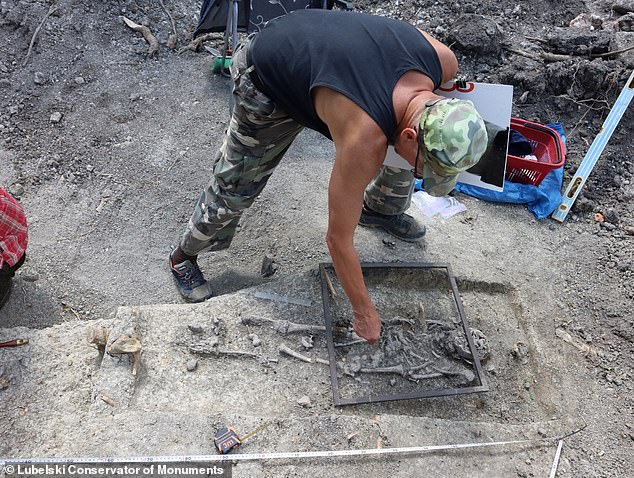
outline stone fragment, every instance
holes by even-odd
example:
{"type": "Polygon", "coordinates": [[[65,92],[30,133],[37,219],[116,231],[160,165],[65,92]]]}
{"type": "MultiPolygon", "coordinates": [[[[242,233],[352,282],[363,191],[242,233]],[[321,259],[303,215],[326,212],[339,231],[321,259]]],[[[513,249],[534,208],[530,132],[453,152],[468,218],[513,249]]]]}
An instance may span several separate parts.
{"type": "Polygon", "coordinates": [[[262,261],[261,268],[261,273],[262,277],[269,277],[273,275],[277,271],[278,267],[274,260],[265,255],[262,261]]]}
{"type": "Polygon", "coordinates": [[[302,396],[297,400],[297,404],[305,408],[311,407],[312,404],[310,398],[307,396],[302,396]]]}
{"type": "Polygon", "coordinates": [[[630,12],[634,12],[634,0],[619,0],[612,5],[612,10],[620,14],[626,14],[630,12]]]}
{"type": "Polygon", "coordinates": [[[13,183],[9,188],[9,193],[13,196],[19,199],[23,194],[24,194],[25,190],[22,184],[18,183],[13,183]]]}
{"type": "Polygon", "coordinates": [[[74,78],[74,82],[78,85],[81,85],[85,83],[85,79],[83,77],[79,76],[74,78]]]}
{"type": "Polygon", "coordinates": [[[192,372],[196,370],[198,366],[198,360],[194,358],[187,361],[186,365],[187,371],[192,372]]]}
{"type": "Polygon", "coordinates": [[[618,213],[615,209],[611,208],[609,208],[604,212],[604,216],[605,220],[606,221],[613,224],[618,224],[620,220],[620,217],[618,213]]]}
{"type": "Polygon", "coordinates": [[[201,334],[204,330],[204,329],[201,325],[196,323],[191,323],[193,324],[188,324],[188,329],[193,333],[197,334],[201,334]]]}
{"type": "Polygon", "coordinates": [[[474,54],[483,55],[498,55],[502,49],[502,43],[504,36],[501,27],[491,18],[473,14],[465,14],[458,18],[453,24],[452,28],[448,34],[449,41],[453,43],[456,49],[474,54]]]}
{"type": "Polygon", "coordinates": [[[63,117],[63,114],[60,112],[53,112],[50,117],[50,121],[52,124],[56,124],[60,123],[63,117]]]}
{"type": "Polygon", "coordinates": [[[40,279],[39,278],[39,273],[34,269],[28,268],[24,268],[24,269],[20,271],[20,276],[24,281],[29,282],[35,282],[40,279]]]}
{"type": "Polygon", "coordinates": [[[255,347],[259,347],[260,346],[262,342],[258,335],[253,333],[248,335],[248,338],[252,341],[252,345],[255,347]]]}
{"type": "Polygon", "coordinates": [[[617,226],[607,221],[605,221],[600,223],[601,227],[609,231],[611,231],[615,230],[617,226]]]}
{"type": "Polygon", "coordinates": [[[37,71],[39,72],[35,72],[34,77],[34,83],[38,85],[44,85],[47,81],[47,79],[44,73],[37,71]]]}
{"type": "Polygon", "coordinates": [[[302,336],[301,339],[301,344],[306,350],[310,349],[314,347],[314,341],[313,336],[302,336]]]}

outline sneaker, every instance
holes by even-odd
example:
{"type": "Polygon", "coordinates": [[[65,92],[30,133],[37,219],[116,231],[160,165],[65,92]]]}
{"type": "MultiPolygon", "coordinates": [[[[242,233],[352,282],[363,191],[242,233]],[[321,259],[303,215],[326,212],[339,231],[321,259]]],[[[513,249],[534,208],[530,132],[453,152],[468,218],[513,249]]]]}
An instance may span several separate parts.
{"type": "Polygon", "coordinates": [[[188,260],[178,264],[173,264],[170,255],[170,269],[174,277],[178,289],[183,298],[187,301],[192,302],[201,302],[213,297],[210,284],[205,279],[200,269],[195,261],[188,260]]]}
{"type": "Polygon", "coordinates": [[[406,242],[418,242],[423,238],[426,232],[425,226],[420,224],[411,216],[404,213],[397,215],[385,215],[370,210],[364,206],[362,212],[359,222],[359,225],[366,227],[375,227],[380,228],[392,235],[406,242]]]}

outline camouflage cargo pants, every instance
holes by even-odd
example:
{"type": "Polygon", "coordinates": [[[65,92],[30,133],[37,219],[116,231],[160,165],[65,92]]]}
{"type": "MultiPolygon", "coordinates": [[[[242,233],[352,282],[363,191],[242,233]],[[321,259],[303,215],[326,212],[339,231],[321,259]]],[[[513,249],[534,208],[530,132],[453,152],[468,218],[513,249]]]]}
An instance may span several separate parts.
{"type": "MultiPolygon", "coordinates": [[[[248,42],[236,49],[230,68],[233,84],[233,109],[229,125],[222,144],[214,159],[213,172],[210,182],[200,197],[180,243],[181,250],[189,255],[196,255],[201,252],[221,250],[229,247],[243,211],[251,205],[264,188],[269,178],[297,135],[303,128],[253,85],[249,73],[254,69],[247,65],[248,42]]],[[[409,207],[413,186],[413,177],[411,172],[384,166],[375,179],[369,184],[365,194],[366,204],[375,211],[390,215],[399,214],[409,207]]]]}

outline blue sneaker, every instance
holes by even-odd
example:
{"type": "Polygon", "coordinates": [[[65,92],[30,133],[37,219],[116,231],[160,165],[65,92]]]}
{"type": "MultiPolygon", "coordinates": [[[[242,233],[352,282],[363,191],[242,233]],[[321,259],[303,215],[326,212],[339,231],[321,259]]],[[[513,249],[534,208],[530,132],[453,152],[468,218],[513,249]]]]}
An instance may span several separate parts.
{"type": "Polygon", "coordinates": [[[178,264],[173,264],[172,259],[170,254],[170,269],[174,277],[177,288],[183,298],[189,302],[201,302],[213,297],[210,284],[205,279],[201,271],[196,262],[188,260],[178,264]]]}

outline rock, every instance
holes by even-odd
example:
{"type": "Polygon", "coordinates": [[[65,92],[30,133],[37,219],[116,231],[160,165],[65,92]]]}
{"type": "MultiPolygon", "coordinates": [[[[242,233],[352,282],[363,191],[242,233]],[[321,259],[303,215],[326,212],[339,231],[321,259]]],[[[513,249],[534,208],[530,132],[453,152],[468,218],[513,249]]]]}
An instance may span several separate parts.
{"type": "Polygon", "coordinates": [[[511,354],[515,359],[520,360],[522,364],[528,364],[529,350],[527,344],[520,342],[516,342],[511,350],[511,354]]]}
{"type": "Polygon", "coordinates": [[[192,372],[196,370],[198,365],[198,360],[194,358],[190,360],[186,363],[186,365],[187,371],[192,372]]]}
{"type": "Polygon", "coordinates": [[[623,261],[617,264],[617,270],[620,272],[625,272],[631,270],[631,263],[628,261],[623,261]]]}
{"type": "Polygon", "coordinates": [[[7,88],[11,87],[11,81],[7,79],[0,79],[0,88],[7,88]]]}
{"type": "Polygon", "coordinates": [[[525,104],[528,98],[529,92],[530,91],[524,91],[517,101],[520,104],[525,104]]]}
{"type": "Polygon", "coordinates": [[[617,226],[607,221],[603,221],[605,222],[600,222],[601,227],[609,231],[612,231],[616,229],[617,227],[617,226]]]}
{"type": "Polygon", "coordinates": [[[618,19],[616,23],[618,30],[625,32],[630,32],[634,31],[634,13],[630,12],[623,16],[618,19]]]}
{"type": "Polygon", "coordinates": [[[301,339],[301,345],[307,350],[311,349],[314,347],[314,343],[313,336],[302,336],[301,339]]]}
{"type": "Polygon", "coordinates": [[[188,328],[192,333],[197,334],[201,334],[204,330],[204,329],[201,325],[196,323],[191,323],[193,324],[188,324],[188,328]]]}
{"type": "Polygon", "coordinates": [[[542,437],[544,437],[548,436],[548,432],[544,429],[543,428],[539,428],[537,431],[537,433],[542,437]]]}
{"type": "Polygon", "coordinates": [[[577,199],[573,206],[575,211],[579,213],[589,212],[593,212],[596,208],[596,203],[590,199],[582,197],[577,199]]]}
{"type": "Polygon", "coordinates": [[[586,28],[592,30],[597,30],[602,29],[603,25],[603,21],[599,16],[592,14],[586,13],[582,13],[569,22],[569,26],[576,28],[586,28]]]}
{"type": "Polygon", "coordinates": [[[383,239],[382,241],[385,246],[391,249],[395,248],[396,244],[396,243],[392,241],[387,239],[383,239]]]}
{"type": "MultiPolygon", "coordinates": [[[[634,32],[619,31],[614,33],[612,39],[610,46],[611,50],[619,50],[624,49],[634,44],[634,32]]],[[[630,68],[634,68],[634,50],[631,50],[618,55],[619,61],[623,62],[625,67],[630,68]]]]}
{"type": "Polygon", "coordinates": [[[310,398],[307,396],[303,396],[297,400],[297,404],[305,408],[311,407],[312,404],[310,398]]]}
{"type": "Polygon", "coordinates": [[[604,53],[608,51],[612,34],[606,31],[589,31],[577,29],[563,28],[556,28],[551,30],[546,39],[550,52],[558,54],[573,55],[586,55],[590,53],[604,53]]]}
{"type": "Polygon", "coordinates": [[[18,272],[20,272],[19,274],[22,279],[23,280],[27,282],[35,282],[40,279],[39,278],[39,273],[34,269],[27,268],[24,268],[18,272]]]}
{"type": "Polygon", "coordinates": [[[276,271],[278,269],[277,265],[274,260],[265,255],[262,261],[261,268],[261,273],[262,277],[269,277],[273,275],[276,271]]]}
{"type": "Polygon", "coordinates": [[[613,178],[612,181],[615,186],[620,188],[621,187],[624,185],[624,181],[622,177],[620,175],[616,174],[613,178]]]}
{"type": "Polygon", "coordinates": [[[81,85],[85,83],[85,79],[83,77],[79,76],[74,78],[74,82],[78,85],[81,85]]]}
{"type": "Polygon", "coordinates": [[[47,80],[46,75],[45,77],[44,73],[37,71],[39,72],[35,72],[34,77],[34,83],[38,85],[42,85],[46,84],[47,80]]]}
{"type": "Polygon", "coordinates": [[[56,124],[60,123],[63,117],[63,114],[60,112],[53,112],[50,117],[50,121],[52,124],[56,124]]]}
{"type": "Polygon", "coordinates": [[[634,226],[625,226],[624,229],[625,234],[627,235],[634,236],[634,226]]]}
{"type": "Polygon", "coordinates": [[[252,342],[253,347],[257,347],[261,345],[262,343],[261,339],[255,334],[249,334],[248,337],[252,342]]]}
{"type": "Polygon", "coordinates": [[[612,10],[613,10],[617,13],[622,14],[626,14],[630,12],[634,12],[634,0],[620,0],[612,5],[612,10]]]}
{"type": "Polygon", "coordinates": [[[470,14],[466,14],[459,17],[454,24],[448,35],[449,42],[453,43],[454,48],[476,54],[498,56],[502,49],[503,33],[499,25],[493,19],[480,15],[470,14]]]}
{"type": "Polygon", "coordinates": [[[609,208],[603,214],[606,221],[613,224],[618,224],[620,219],[619,215],[615,209],[609,208]]]}
{"type": "Polygon", "coordinates": [[[13,196],[17,198],[21,198],[25,191],[24,187],[19,183],[13,183],[9,188],[9,193],[13,196]]]}

